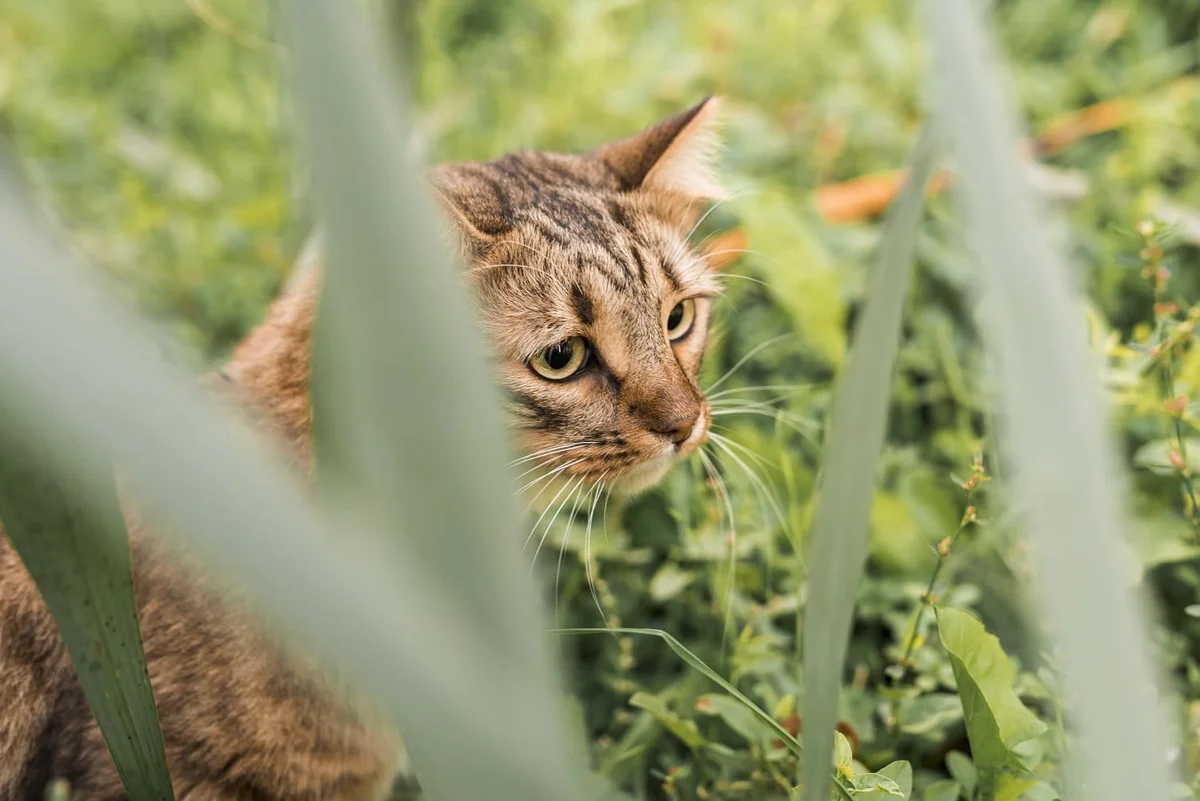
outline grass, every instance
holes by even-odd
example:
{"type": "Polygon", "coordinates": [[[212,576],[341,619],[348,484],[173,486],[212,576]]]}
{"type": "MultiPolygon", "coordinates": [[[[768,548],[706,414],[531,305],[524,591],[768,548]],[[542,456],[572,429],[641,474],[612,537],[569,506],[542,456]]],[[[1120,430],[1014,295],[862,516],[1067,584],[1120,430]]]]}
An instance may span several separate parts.
{"type": "MultiPolygon", "coordinates": [[[[796,657],[808,570],[819,567],[808,545],[834,377],[845,366],[883,229],[873,214],[831,223],[813,199],[817,189],[903,167],[931,100],[923,77],[932,62],[920,17],[900,4],[695,0],[684,14],[672,3],[426,0],[409,35],[420,47],[407,85],[418,109],[412,146],[429,158],[484,158],[518,147],[582,148],[631,131],[714,90],[731,98],[725,171],[738,194],[712,214],[700,236],[737,229],[748,252],[732,265],[703,384],[722,379],[720,434],[735,444],[711,454],[719,483],[696,464],[677,469],[659,489],[598,515],[586,560],[584,519],[554,523],[542,555],[544,594],[562,628],[614,627],[611,636],[560,638],[572,709],[596,767],[636,798],[782,798],[797,781],[797,754],[785,745],[800,732],[807,674],[796,657]],[[707,666],[774,723],[725,702],[696,663],[707,666]]],[[[266,6],[210,0],[196,11],[183,2],[17,0],[0,20],[0,127],[38,193],[71,233],[71,241],[180,344],[171,356],[192,368],[219,361],[281,284],[313,220],[313,196],[297,165],[292,108],[281,90],[285,71],[266,6]]],[[[993,406],[994,358],[1033,369],[1040,345],[993,357],[983,343],[996,341],[973,298],[980,273],[955,201],[974,192],[969,164],[960,151],[957,173],[930,197],[915,243],[916,264],[887,407],[887,431],[867,525],[865,578],[846,595],[855,603],[836,713],[854,753],[839,780],[865,783],[899,759],[911,763],[913,800],[982,796],[980,744],[956,694],[956,666],[931,627],[913,628],[932,572],[937,603],[977,614],[1013,662],[1019,701],[1047,724],[1044,732],[1009,747],[1005,782],[1036,801],[1067,793],[1062,718],[1087,722],[1089,712],[1061,696],[1062,666],[1079,668],[1078,656],[1046,646],[1045,616],[1029,597],[1078,586],[1068,571],[1036,565],[1028,541],[1039,499],[1020,486],[1020,458],[995,446],[1014,408],[993,406]],[[976,506],[985,525],[964,530],[944,564],[935,548],[963,519],[961,479],[982,443],[995,480],[976,506]]],[[[1020,121],[1032,133],[1080,129],[1078,110],[1103,101],[1123,113],[1041,156],[1058,174],[1087,178],[1082,197],[1054,203],[1040,221],[1086,291],[1090,349],[1103,364],[1117,461],[1124,471],[1130,559],[1104,562],[1143,587],[1157,610],[1151,640],[1171,680],[1164,695],[1180,748],[1171,766],[1195,793],[1200,787],[1200,745],[1192,710],[1200,695],[1197,551],[1186,457],[1195,417],[1189,407],[1163,409],[1163,398],[1193,397],[1200,373],[1187,330],[1166,361],[1149,353],[1200,298],[1200,245],[1179,225],[1154,234],[1171,279],[1162,289],[1144,280],[1142,219],[1200,208],[1200,54],[1195,43],[1200,14],[1191,4],[1006,0],[992,5],[1020,121]],[[1155,303],[1176,302],[1180,313],[1168,321],[1155,303]]],[[[1084,571],[1095,564],[1090,523],[1069,556],[1084,571]]],[[[449,763],[479,758],[448,742],[429,746],[449,763]]],[[[1067,526],[1090,521],[1083,501],[1058,511],[1067,526]]]]}

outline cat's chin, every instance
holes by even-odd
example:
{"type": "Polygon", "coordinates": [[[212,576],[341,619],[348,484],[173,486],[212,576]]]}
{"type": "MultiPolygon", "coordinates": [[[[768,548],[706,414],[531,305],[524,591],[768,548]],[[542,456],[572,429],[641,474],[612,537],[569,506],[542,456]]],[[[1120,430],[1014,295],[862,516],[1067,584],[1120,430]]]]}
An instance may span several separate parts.
{"type": "Polygon", "coordinates": [[[659,483],[666,474],[680,459],[680,455],[673,446],[668,446],[661,455],[640,464],[614,482],[614,491],[627,495],[635,495],[659,483]]]}

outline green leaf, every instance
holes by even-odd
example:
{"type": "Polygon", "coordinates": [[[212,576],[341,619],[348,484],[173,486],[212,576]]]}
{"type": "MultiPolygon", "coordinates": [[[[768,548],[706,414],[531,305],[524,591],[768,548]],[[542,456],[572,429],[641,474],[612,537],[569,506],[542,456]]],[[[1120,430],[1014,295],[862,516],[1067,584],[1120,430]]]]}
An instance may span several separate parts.
{"type": "Polygon", "coordinates": [[[1019,778],[1009,774],[1001,774],[997,783],[995,801],[1019,801],[1025,792],[1038,783],[1036,779],[1028,778],[1019,778]]]}
{"type": "Polygon", "coordinates": [[[860,774],[853,779],[851,792],[855,801],[887,801],[898,798],[907,800],[911,796],[912,786],[912,767],[907,761],[894,761],[875,773],[860,774]]]}
{"type": "Polygon", "coordinates": [[[876,773],[890,779],[895,782],[904,798],[908,799],[912,791],[913,773],[911,764],[903,760],[898,760],[890,763],[876,773]]]}
{"type": "Polygon", "coordinates": [[[669,709],[662,698],[643,692],[637,692],[630,699],[628,704],[647,711],[669,731],[692,749],[700,748],[705,742],[704,737],[700,734],[693,721],[684,719],[669,709]]]}
{"type": "Polygon", "coordinates": [[[969,757],[958,751],[951,751],[946,756],[946,765],[949,773],[957,783],[963,787],[968,797],[972,796],[978,784],[978,775],[974,764],[969,757]]]}
{"type": "MultiPolygon", "coordinates": [[[[1177,450],[1173,439],[1158,439],[1142,445],[1135,453],[1133,457],[1134,465],[1147,469],[1159,475],[1176,475],[1179,471],[1170,463],[1169,454],[1177,450]]],[[[1189,463],[1194,459],[1200,459],[1200,438],[1185,438],[1184,443],[1186,457],[1189,463]]]]}
{"type": "Polygon", "coordinates": [[[810,799],[824,799],[828,792],[824,770],[830,759],[830,733],[835,729],[842,672],[854,605],[868,549],[868,530],[877,465],[885,436],[888,403],[900,333],[902,313],[913,262],[913,248],[926,182],[934,167],[935,152],[933,136],[926,129],[914,150],[912,175],[888,214],[878,252],[878,261],[851,352],[836,389],[830,429],[826,436],[823,471],[813,525],[808,593],[803,616],[803,657],[806,686],[803,709],[805,750],[804,769],[810,799]]]}
{"type": "MultiPolygon", "coordinates": [[[[853,749],[848,739],[839,731],[834,731],[833,763],[836,773],[847,779],[854,779],[854,760],[853,749]]],[[[858,786],[852,782],[852,787],[858,786]]]]}
{"type": "Polygon", "coordinates": [[[1166,798],[1169,791],[1165,732],[1146,635],[1151,629],[1126,581],[1121,502],[1122,491],[1102,400],[1097,359],[1087,346],[1084,307],[1065,259],[1046,233],[1044,207],[1034,194],[1018,156],[1018,122],[1005,94],[993,44],[981,19],[991,6],[957,0],[925,0],[925,18],[934,56],[930,71],[938,125],[948,135],[959,169],[961,199],[972,251],[979,256],[981,284],[981,326],[996,368],[998,438],[1005,453],[1007,489],[1033,547],[1047,625],[1059,645],[1066,683],[1071,689],[1082,779],[1088,790],[1068,793],[1094,801],[1125,801],[1132,798],[1166,798]]]}
{"type": "Polygon", "coordinates": [[[769,749],[773,740],[777,739],[774,730],[768,726],[752,711],[739,700],[729,696],[720,694],[705,694],[696,700],[695,708],[701,712],[718,716],[734,731],[754,746],[762,750],[769,749]]]}
{"type": "Polygon", "coordinates": [[[942,780],[929,785],[926,789],[924,795],[924,801],[957,801],[961,797],[963,788],[956,782],[952,780],[942,780]]]}
{"type": "Polygon", "coordinates": [[[1014,671],[998,640],[977,620],[967,613],[949,607],[936,607],[940,639],[950,658],[962,706],[973,758],[984,794],[993,791],[1001,769],[1007,767],[1022,768],[1013,750],[1019,744],[1038,736],[1046,730],[1046,725],[1025,707],[1012,689],[1014,671]]]}
{"type": "Polygon", "coordinates": [[[667,562],[658,569],[651,581],[649,591],[652,598],[657,601],[664,601],[675,597],[690,585],[695,579],[694,571],[681,569],[675,562],[667,562]]]}
{"type": "Polygon", "coordinates": [[[897,724],[900,730],[907,734],[919,735],[944,736],[944,731],[949,725],[961,720],[963,715],[961,703],[956,695],[948,693],[933,693],[897,703],[897,724]]]}
{"type": "Polygon", "coordinates": [[[129,540],[113,480],[101,469],[53,478],[39,455],[49,447],[68,450],[70,443],[60,439],[58,443],[6,441],[0,448],[0,517],[9,539],[36,584],[58,626],[82,686],[129,797],[167,801],[173,798],[157,711],[152,696],[138,622],[131,577],[129,540]]]}

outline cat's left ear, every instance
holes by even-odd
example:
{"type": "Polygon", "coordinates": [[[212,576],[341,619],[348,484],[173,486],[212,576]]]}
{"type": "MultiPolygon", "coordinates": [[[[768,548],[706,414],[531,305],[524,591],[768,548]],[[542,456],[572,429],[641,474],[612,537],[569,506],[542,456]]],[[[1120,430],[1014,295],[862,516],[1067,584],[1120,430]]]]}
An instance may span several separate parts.
{"type": "Polygon", "coordinates": [[[598,147],[591,155],[600,160],[611,170],[625,190],[647,189],[672,193],[697,201],[710,201],[722,199],[727,196],[717,179],[716,164],[721,148],[719,129],[721,103],[719,97],[709,97],[692,108],[668,118],[634,136],[598,147]]]}

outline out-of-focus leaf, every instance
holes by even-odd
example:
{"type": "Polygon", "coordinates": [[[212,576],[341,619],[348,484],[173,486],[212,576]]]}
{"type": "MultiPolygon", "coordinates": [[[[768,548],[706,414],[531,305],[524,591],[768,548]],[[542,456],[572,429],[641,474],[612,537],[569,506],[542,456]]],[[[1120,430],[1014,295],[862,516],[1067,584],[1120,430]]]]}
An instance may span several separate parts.
{"type": "Polygon", "coordinates": [[[80,682],[130,798],[169,801],[173,795],[158,718],[147,673],[131,579],[129,542],[114,483],[102,468],[80,476],[56,478],[46,469],[43,454],[52,449],[70,450],[69,442],[6,441],[0,444],[0,516],[5,532],[39,589],[69,651],[80,682]]]}
{"type": "Polygon", "coordinates": [[[933,783],[926,788],[923,801],[957,801],[961,798],[962,788],[957,782],[950,780],[942,780],[933,783]]]}
{"type": "MultiPolygon", "coordinates": [[[[1175,475],[1178,471],[1170,462],[1169,455],[1176,450],[1174,440],[1168,439],[1160,439],[1146,443],[1137,450],[1133,457],[1133,462],[1136,466],[1145,468],[1159,475],[1175,475]]],[[[1193,458],[1200,458],[1200,438],[1184,438],[1185,461],[1189,461],[1193,458]]]]}
{"type": "Polygon", "coordinates": [[[329,253],[316,336],[314,424],[330,458],[324,478],[333,479],[330,495],[384,522],[395,561],[416,565],[442,590],[425,602],[459,609],[473,640],[491,656],[476,667],[472,704],[480,717],[522,723],[522,747],[544,759],[544,771],[498,782],[487,756],[467,736],[455,750],[434,743],[416,731],[404,735],[428,792],[443,798],[563,798],[578,793],[578,778],[583,775],[582,747],[567,731],[559,700],[560,680],[549,657],[541,611],[518,547],[517,510],[505,469],[507,445],[500,419],[501,405],[484,352],[484,336],[470,309],[429,198],[407,156],[410,127],[395,99],[400,89],[386,81],[387,62],[359,7],[330,0],[288,6],[295,46],[295,84],[309,139],[314,178],[329,253]],[[512,683],[517,675],[542,686],[543,692],[520,701],[512,683]],[[350,478],[338,487],[337,471],[350,478]]]}
{"type": "Polygon", "coordinates": [[[684,719],[670,710],[661,698],[644,692],[637,692],[630,698],[629,703],[633,707],[643,709],[650,713],[662,725],[690,748],[697,749],[705,743],[705,738],[700,734],[693,721],[684,719]]]}
{"type": "Polygon", "coordinates": [[[886,417],[904,303],[912,267],[912,254],[926,183],[935,163],[934,137],[926,129],[914,152],[911,179],[889,214],[879,246],[878,262],[852,351],[836,391],[831,426],[826,438],[822,479],[816,508],[808,567],[810,582],[803,620],[803,654],[806,683],[803,708],[805,749],[804,772],[809,799],[825,799],[828,790],[824,772],[832,745],[828,735],[835,728],[842,669],[855,600],[867,552],[869,519],[877,465],[885,435],[886,417]]]}
{"type": "Polygon", "coordinates": [[[1166,743],[1139,605],[1123,578],[1120,489],[1101,404],[1098,365],[1087,347],[1085,322],[1065,264],[1039,219],[1040,210],[1016,157],[1017,124],[1004,95],[993,49],[980,18],[985,7],[955,0],[925,0],[925,16],[934,55],[932,75],[939,122],[951,140],[961,175],[962,199],[973,247],[981,261],[983,297],[982,322],[997,368],[999,435],[1012,469],[1005,475],[1034,547],[1047,621],[1061,648],[1066,683],[1074,706],[1079,741],[1071,763],[1080,767],[1085,790],[1077,786],[1075,793],[1099,801],[1168,797],[1166,743]]]}
{"type": "Polygon", "coordinates": [[[1046,727],[1018,698],[1012,688],[1014,671],[998,640],[977,620],[969,614],[952,608],[938,607],[936,611],[940,639],[950,658],[962,706],[975,767],[984,793],[994,792],[1000,769],[1007,767],[1021,768],[1013,750],[1016,746],[1044,732],[1046,727]]]}
{"type": "Polygon", "coordinates": [[[733,730],[750,743],[762,750],[769,748],[772,740],[776,739],[775,733],[771,727],[766,726],[758,716],[737,699],[721,694],[710,693],[702,696],[695,703],[695,707],[698,711],[718,716],[733,730]]]}

